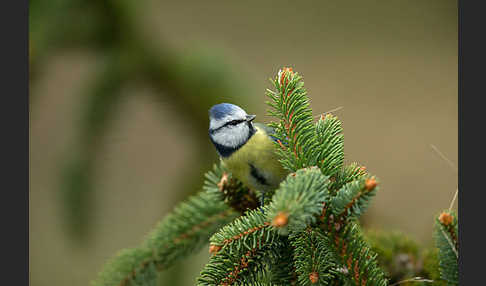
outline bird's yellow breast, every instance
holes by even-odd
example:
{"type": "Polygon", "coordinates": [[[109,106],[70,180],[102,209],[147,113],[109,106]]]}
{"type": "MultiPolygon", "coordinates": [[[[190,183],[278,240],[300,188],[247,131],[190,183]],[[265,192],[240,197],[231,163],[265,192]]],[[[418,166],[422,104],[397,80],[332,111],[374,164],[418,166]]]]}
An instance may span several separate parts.
{"type": "Polygon", "coordinates": [[[265,192],[266,191],[276,189],[282,180],[285,178],[286,172],[282,167],[278,159],[276,152],[276,146],[272,140],[262,128],[255,126],[256,132],[244,145],[228,157],[222,159],[223,163],[233,175],[247,186],[253,189],[265,192]]]}

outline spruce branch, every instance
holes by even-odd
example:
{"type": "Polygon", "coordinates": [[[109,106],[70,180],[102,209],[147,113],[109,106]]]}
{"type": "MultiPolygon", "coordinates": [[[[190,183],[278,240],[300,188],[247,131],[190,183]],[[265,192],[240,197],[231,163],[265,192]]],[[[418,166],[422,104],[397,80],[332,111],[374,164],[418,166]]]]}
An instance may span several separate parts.
{"type": "Polygon", "coordinates": [[[331,252],[332,246],[332,241],[322,233],[322,231],[318,229],[308,227],[306,231],[290,236],[291,243],[294,248],[294,260],[296,271],[298,274],[299,285],[328,285],[335,275],[334,270],[336,263],[331,252]]]}
{"type": "Polygon", "coordinates": [[[289,231],[298,232],[304,230],[307,226],[316,221],[316,216],[320,214],[324,202],[329,201],[329,195],[326,187],[329,183],[328,177],[322,174],[319,168],[315,167],[302,169],[288,175],[285,181],[281,183],[280,188],[276,190],[271,202],[268,207],[268,220],[283,234],[289,231]]]}
{"type": "Polygon", "coordinates": [[[315,154],[318,143],[315,137],[315,129],[312,114],[302,79],[298,73],[294,73],[291,68],[285,68],[279,72],[277,76],[273,81],[276,91],[268,90],[266,94],[271,100],[266,102],[271,108],[268,113],[276,118],[280,121],[268,124],[275,129],[275,135],[279,147],[278,152],[280,156],[280,161],[285,168],[292,172],[305,167],[317,165],[317,160],[315,154]]]}
{"type": "Polygon", "coordinates": [[[360,217],[365,211],[369,205],[371,199],[375,194],[378,189],[376,179],[372,177],[365,178],[364,177],[346,184],[337,192],[336,196],[331,199],[331,207],[334,214],[342,219],[352,217],[360,217]]]}
{"type": "Polygon", "coordinates": [[[134,286],[143,285],[155,285],[156,277],[156,272],[157,272],[151,250],[147,248],[139,247],[140,248],[126,249],[122,250],[106,264],[103,270],[99,275],[98,279],[91,284],[95,286],[102,285],[134,286]]]}
{"type": "Polygon", "coordinates": [[[262,233],[258,234],[254,233],[250,236],[253,238],[251,245],[244,243],[238,243],[243,240],[232,240],[228,247],[224,247],[218,252],[211,257],[209,262],[202,271],[200,276],[197,281],[197,285],[246,285],[257,282],[260,278],[265,276],[266,265],[271,264],[278,260],[280,254],[279,249],[284,246],[281,240],[275,239],[269,239],[262,233]]]}
{"type": "Polygon", "coordinates": [[[152,232],[146,242],[147,247],[154,250],[154,256],[159,269],[164,269],[168,267],[177,260],[190,254],[199,249],[207,243],[208,238],[222,226],[235,218],[237,214],[212,193],[203,192],[198,195],[191,197],[187,202],[180,205],[170,214],[159,223],[152,232]]]}
{"type": "Polygon", "coordinates": [[[214,163],[213,170],[205,174],[206,180],[204,184],[203,189],[210,193],[213,193],[218,196],[221,196],[224,202],[229,206],[242,214],[251,209],[256,209],[259,205],[259,201],[255,192],[242,184],[241,182],[232,176],[232,174],[227,171],[222,164],[217,165],[214,163]]]}
{"type": "Polygon", "coordinates": [[[210,242],[211,246],[218,246],[219,249],[224,250],[229,249],[229,252],[246,250],[246,251],[254,249],[262,240],[266,243],[273,241],[277,235],[276,231],[270,227],[270,223],[266,221],[266,217],[260,209],[258,210],[250,210],[245,215],[238,218],[236,220],[222,228],[210,238],[210,242]]]}
{"type": "Polygon", "coordinates": [[[447,285],[458,285],[458,222],[456,214],[453,212],[444,211],[435,221],[435,227],[436,245],[439,251],[438,253],[440,274],[441,278],[447,282],[447,285]]]}
{"type": "MultiPolygon", "coordinates": [[[[416,255],[412,244],[390,237],[388,246],[383,246],[383,240],[376,239],[369,244],[364,238],[357,219],[363,214],[378,189],[377,179],[366,172],[366,168],[355,164],[343,166],[343,140],[341,122],[335,117],[328,114],[313,124],[310,109],[301,77],[290,69],[282,69],[273,82],[277,91],[269,91],[271,112],[279,121],[273,124],[280,161],[286,169],[292,171],[276,190],[267,205],[258,209],[256,195],[239,181],[221,165],[217,165],[207,174],[202,192],[177,208],[174,212],[161,222],[141,247],[125,251],[107,267],[101,276],[106,282],[117,281],[117,285],[152,285],[157,269],[164,269],[178,259],[199,248],[209,239],[211,258],[197,279],[197,285],[287,285],[386,286],[389,278],[395,283],[429,282],[433,274],[429,268],[440,268],[440,276],[450,285],[457,285],[457,258],[458,254],[457,219],[454,213],[444,211],[436,220],[436,231],[438,255],[429,255],[426,261],[427,269],[412,268],[415,273],[405,272],[388,267],[384,261],[394,264],[396,255],[402,258],[401,251],[416,255]],[[392,271],[401,278],[385,277],[392,271]],[[411,279],[402,280],[406,277],[416,277],[411,279]],[[390,250],[394,255],[386,255],[390,250]]],[[[434,285],[442,285],[442,281],[433,281],[434,285]]]]}
{"type": "Polygon", "coordinates": [[[341,188],[346,184],[357,180],[367,175],[366,167],[360,166],[355,162],[349,165],[344,167],[336,173],[336,175],[332,177],[331,184],[329,187],[329,189],[332,195],[335,195],[337,191],[341,188]]]}
{"type": "Polygon", "coordinates": [[[277,259],[274,263],[270,264],[267,270],[269,275],[269,279],[268,280],[276,285],[285,285],[296,286],[298,282],[298,277],[295,266],[293,258],[294,249],[295,249],[288,238],[289,237],[280,236],[279,238],[284,244],[284,246],[278,249],[279,255],[277,259]]]}
{"type": "Polygon", "coordinates": [[[322,146],[319,150],[317,156],[317,164],[321,169],[323,174],[330,176],[334,176],[342,168],[344,159],[344,150],[342,128],[341,123],[338,118],[329,113],[320,117],[316,124],[316,133],[318,145],[322,146]]]}
{"type": "MultiPolygon", "coordinates": [[[[124,250],[107,264],[93,285],[98,286],[109,286],[148,285],[155,283],[156,275],[152,275],[153,269],[160,271],[168,268],[175,262],[191,254],[206,244],[209,238],[216,230],[236,217],[237,213],[223,202],[220,194],[208,191],[203,191],[180,204],[154,228],[140,247],[124,250]]],[[[208,182],[206,186],[212,186],[208,182]]]]}
{"type": "Polygon", "coordinates": [[[383,271],[378,265],[376,255],[365,241],[361,233],[359,226],[356,221],[352,221],[343,229],[340,236],[334,236],[335,256],[339,257],[341,263],[345,271],[341,271],[340,277],[351,285],[364,286],[384,286],[388,284],[388,282],[383,271]]]}

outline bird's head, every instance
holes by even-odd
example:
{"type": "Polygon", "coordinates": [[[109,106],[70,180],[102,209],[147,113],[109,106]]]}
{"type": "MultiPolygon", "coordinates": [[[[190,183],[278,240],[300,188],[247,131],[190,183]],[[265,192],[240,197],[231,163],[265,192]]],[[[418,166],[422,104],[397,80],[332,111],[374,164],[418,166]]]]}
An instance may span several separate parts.
{"type": "Polygon", "coordinates": [[[249,115],[241,108],[235,105],[227,103],[222,103],[213,106],[209,111],[209,135],[211,140],[217,148],[219,153],[223,156],[227,153],[232,154],[231,150],[235,151],[236,150],[247,142],[250,137],[255,133],[255,129],[251,121],[255,118],[255,115],[249,115]]]}

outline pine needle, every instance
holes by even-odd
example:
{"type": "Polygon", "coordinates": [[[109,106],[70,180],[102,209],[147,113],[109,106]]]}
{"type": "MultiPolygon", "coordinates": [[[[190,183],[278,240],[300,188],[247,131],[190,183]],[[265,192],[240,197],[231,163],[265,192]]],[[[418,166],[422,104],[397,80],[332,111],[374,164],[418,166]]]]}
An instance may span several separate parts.
{"type": "MultiPolygon", "coordinates": [[[[458,169],[456,165],[441,152],[435,145],[431,144],[430,143],[431,148],[450,166],[456,173],[456,174],[458,173],[458,169]]],[[[458,192],[458,188],[456,188],[456,191],[452,200],[450,204],[449,211],[450,212],[457,198],[458,192]]]]}
{"type": "Polygon", "coordinates": [[[458,169],[455,164],[442,153],[435,145],[431,144],[430,143],[430,147],[446,162],[456,173],[458,173],[458,169]]]}
{"type": "Polygon", "coordinates": [[[458,188],[456,188],[456,191],[452,200],[449,208],[449,212],[451,212],[451,211],[456,199],[457,199],[458,192],[458,188]]]}
{"type": "Polygon", "coordinates": [[[319,114],[315,116],[314,115],[314,119],[315,119],[326,114],[338,111],[344,108],[343,106],[339,106],[339,107],[332,109],[321,114],[319,114]]]}
{"type": "Polygon", "coordinates": [[[440,228],[441,232],[451,247],[451,248],[456,256],[457,259],[458,257],[458,253],[453,243],[442,228],[442,227],[440,228]]]}

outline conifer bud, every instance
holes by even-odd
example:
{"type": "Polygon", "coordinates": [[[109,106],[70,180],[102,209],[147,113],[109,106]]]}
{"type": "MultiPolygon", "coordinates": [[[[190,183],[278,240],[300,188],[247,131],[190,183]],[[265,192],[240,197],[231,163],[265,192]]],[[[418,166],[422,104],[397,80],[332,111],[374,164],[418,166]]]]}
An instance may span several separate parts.
{"type": "Polygon", "coordinates": [[[365,186],[366,190],[370,191],[374,189],[377,185],[377,183],[374,177],[371,178],[366,180],[365,182],[365,186]]]}
{"type": "Polygon", "coordinates": [[[279,84],[281,85],[285,85],[289,82],[287,81],[284,82],[284,80],[288,72],[291,76],[295,73],[293,73],[293,69],[290,67],[285,67],[278,72],[279,84]]]}
{"type": "Polygon", "coordinates": [[[221,246],[215,245],[210,245],[209,249],[209,253],[212,254],[216,254],[221,248],[221,246]]]}
{"type": "Polygon", "coordinates": [[[312,284],[313,284],[317,283],[319,278],[319,274],[316,272],[312,272],[309,274],[309,278],[312,284]]]}
{"type": "Polygon", "coordinates": [[[227,184],[228,180],[228,175],[225,171],[222,175],[222,176],[219,183],[217,183],[217,185],[220,191],[223,191],[226,184],[227,184]]]}
{"type": "Polygon", "coordinates": [[[283,212],[279,212],[274,218],[272,222],[272,225],[276,227],[283,227],[287,225],[288,221],[288,214],[283,212]]]}
{"type": "Polygon", "coordinates": [[[453,223],[453,219],[452,215],[446,212],[442,212],[439,217],[439,221],[444,225],[447,226],[453,223]]]}

